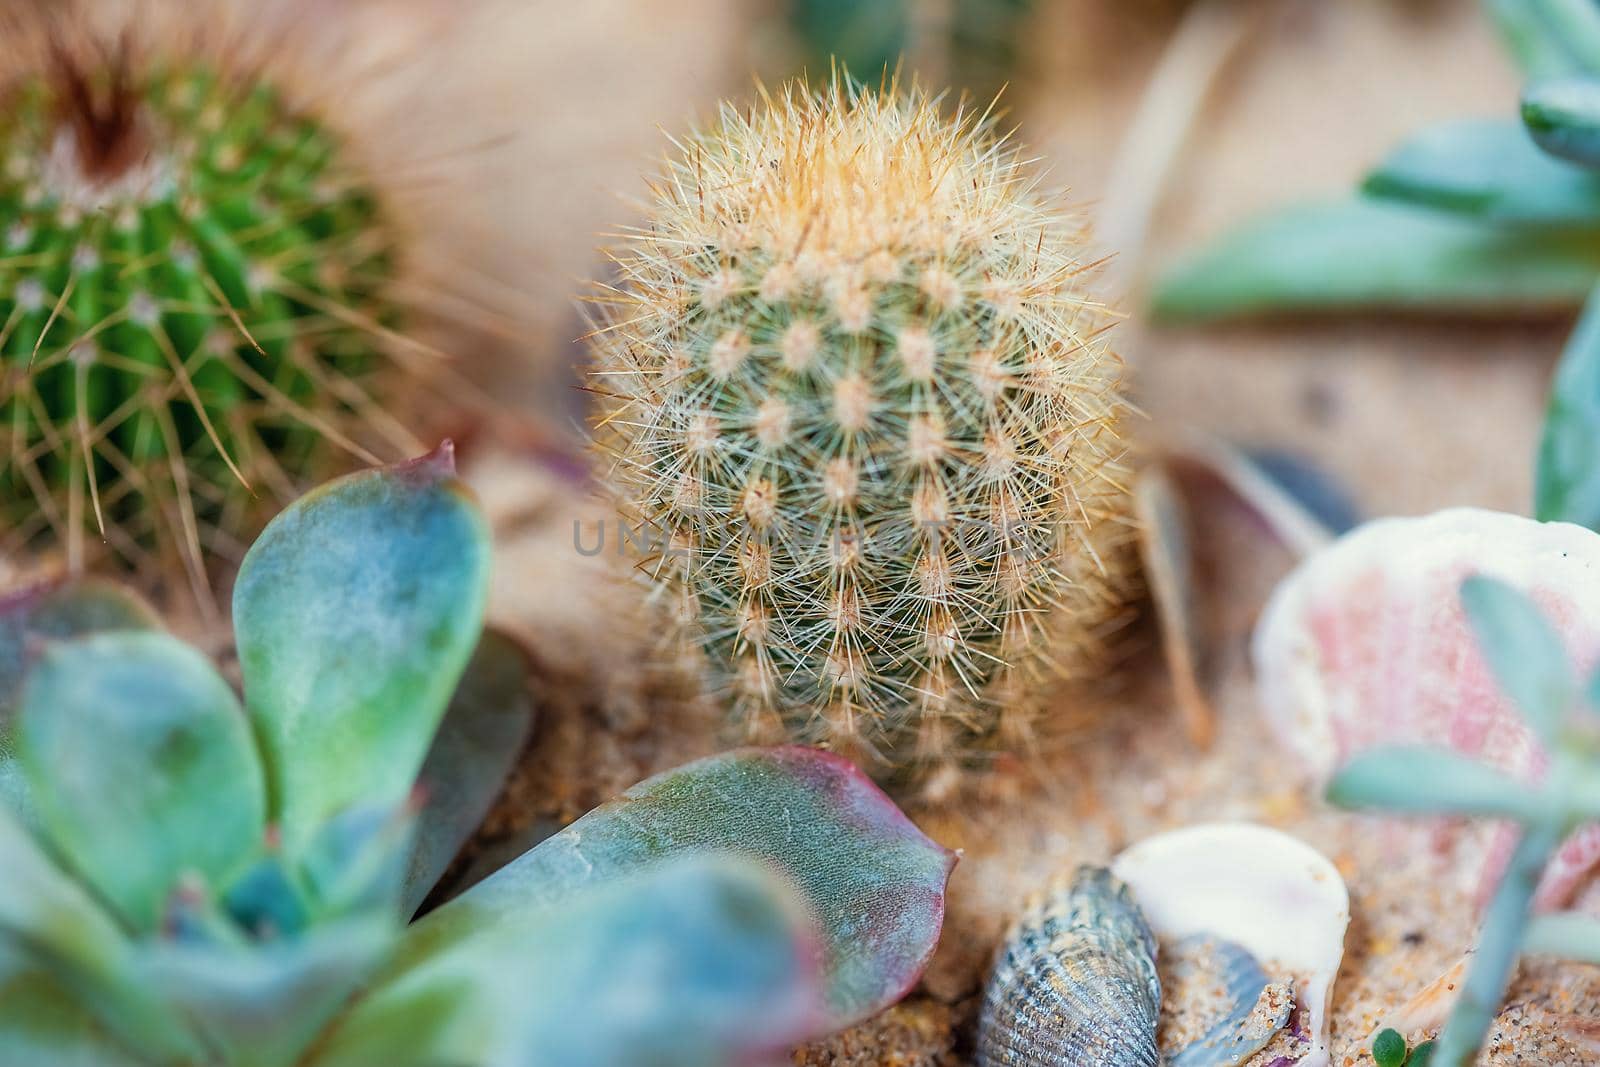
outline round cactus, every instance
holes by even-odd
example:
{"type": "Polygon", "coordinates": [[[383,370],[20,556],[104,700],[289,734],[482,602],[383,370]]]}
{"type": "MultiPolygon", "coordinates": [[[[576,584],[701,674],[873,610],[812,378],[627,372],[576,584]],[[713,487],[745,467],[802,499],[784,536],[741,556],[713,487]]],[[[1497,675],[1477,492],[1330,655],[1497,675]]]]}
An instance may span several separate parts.
{"type": "Polygon", "coordinates": [[[1085,669],[1123,606],[1129,534],[1119,361],[1105,343],[1106,309],[1085,290],[1082,229],[1051,209],[1024,163],[981,116],[941,117],[939,100],[892,85],[871,92],[839,79],[819,93],[796,84],[745,109],[726,107],[715,127],[690,137],[656,183],[648,221],[615,255],[620,278],[603,293],[591,383],[601,398],[596,438],[646,573],[676,600],[721,682],[756,733],[775,729],[899,762],[960,754],[996,734],[1015,742],[1034,724],[1040,681],[1085,669]]]}
{"type": "Polygon", "coordinates": [[[347,158],[341,139],[315,118],[292,107],[254,70],[226,70],[182,52],[170,59],[88,44],[57,22],[40,31],[33,51],[13,48],[11,79],[0,105],[0,509],[0,552],[63,552],[76,565],[99,542],[130,561],[180,557],[198,582],[204,552],[223,546],[259,502],[285,499],[340,451],[363,456],[361,427],[374,425],[393,360],[387,340],[400,312],[386,295],[395,272],[396,241],[372,185],[347,158]]]}

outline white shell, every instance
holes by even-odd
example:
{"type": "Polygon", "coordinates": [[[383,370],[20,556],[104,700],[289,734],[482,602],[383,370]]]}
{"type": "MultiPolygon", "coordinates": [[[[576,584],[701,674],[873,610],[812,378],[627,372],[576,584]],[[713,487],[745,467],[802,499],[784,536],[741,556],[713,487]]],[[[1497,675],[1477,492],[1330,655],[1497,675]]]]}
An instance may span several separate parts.
{"type": "MultiPolygon", "coordinates": [[[[1279,741],[1294,754],[1317,791],[1349,756],[1378,745],[1442,744],[1531,781],[1543,773],[1547,755],[1491,675],[1459,601],[1460,583],[1473,573],[1494,577],[1530,595],[1556,624],[1578,669],[1587,673],[1600,658],[1600,536],[1582,527],[1475,509],[1454,509],[1419,518],[1384,519],[1365,524],[1306,561],[1276,589],[1256,630],[1253,652],[1262,707],[1279,741]]],[[[1540,896],[1541,907],[1561,904],[1600,857],[1600,832],[1586,829],[1569,842],[1555,861],[1540,896]]],[[[1490,838],[1478,827],[1465,835],[1451,834],[1462,870],[1493,885],[1502,869],[1512,839],[1502,832],[1490,838]]]]}
{"type": "Polygon", "coordinates": [[[1297,975],[1296,998],[1308,1010],[1312,1049],[1300,1067],[1329,1067],[1329,1007],[1333,986],[1342,958],[1350,907],[1345,882],[1330,862],[1316,850],[1283,832],[1247,823],[1206,824],[1157,835],[1130,848],[1114,861],[1112,872],[1127,885],[1156,935],[1175,939],[1206,933],[1236,943],[1266,965],[1283,967],[1297,975]]]}

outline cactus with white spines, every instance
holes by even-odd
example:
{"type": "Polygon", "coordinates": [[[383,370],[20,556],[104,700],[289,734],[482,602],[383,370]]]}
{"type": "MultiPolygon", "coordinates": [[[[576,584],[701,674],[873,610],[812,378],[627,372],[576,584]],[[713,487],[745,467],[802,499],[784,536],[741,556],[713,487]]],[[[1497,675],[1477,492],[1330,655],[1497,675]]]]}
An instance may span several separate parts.
{"type": "Polygon", "coordinates": [[[1028,736],[1042,679],[1083,670],[1124,603],[1129,529],[1119,361],[1105,341],[1108,312],[1090,290],[1082,229],[1040,193],[1034,173],[984,116],[893,83],[869,90],[838,77],[816,93],[799,83],[762,96],[750,110],[726,106],[715,125],[686,139],[653,186],[648,221],[614,253],[619,278],[602,295],[591,384],[601,397],[597,439],[626,518],[645,529],[643,570],[678,600],[686,623],[749,725],[906,760],[949,756],[997,734],[1012,740],[1028,736]]]}

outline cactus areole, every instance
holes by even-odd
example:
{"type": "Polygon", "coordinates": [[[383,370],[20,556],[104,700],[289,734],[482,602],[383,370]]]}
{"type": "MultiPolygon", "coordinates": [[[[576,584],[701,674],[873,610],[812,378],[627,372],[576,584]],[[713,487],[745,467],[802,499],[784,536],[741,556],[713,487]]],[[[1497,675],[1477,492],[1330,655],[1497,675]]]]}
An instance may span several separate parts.
{"type": "Polygon", "coordinates": [[[678,600],[688,627],[759,737],[779,729],[854,752],[877,750],[896,762],[951,755],[994,736],[1027,737],[1040,678],[1081,669],[1120,606],[1128,533],[1119,361],[1103,339],[1108,315],[1086,287],[1080,228],[1054,210],[1024,163],[981,117],[895,85],[866,91],[841,78],[816,94],[799,85],[764,95],[752,109],[725,108],[714,127],[689,137],[654,184],[649,220],[616,254],[620,279],[602,295],[594,374],[604,468],[630,519],[645,531],[643,570],[678,600]]]}
{"type": "Polygon", "coordinates": [[[395,265],[393,244],[374,192],[341,155],[341,142],[317,121],[292,109],[270,85],[189,65],[155,66],[89,48],[87,60],[56,46],[41,70],[12,84],[0,110],[0,552],[57,551],[75,559],[100,542],[132,562],[177,550],[193,570],[226,529],[237,536],[255,501],[284,499],[315,472],[331,441],[348,445],[354,426],[374,409],[380,333],[395,316],[384,295],[395,265]]]}

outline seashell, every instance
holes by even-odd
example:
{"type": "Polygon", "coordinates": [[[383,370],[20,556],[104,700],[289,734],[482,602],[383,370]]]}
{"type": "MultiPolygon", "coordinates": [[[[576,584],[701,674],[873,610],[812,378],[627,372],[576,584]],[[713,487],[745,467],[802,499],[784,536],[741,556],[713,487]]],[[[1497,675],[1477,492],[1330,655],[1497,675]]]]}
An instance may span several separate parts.
{"type": "MultiPolygon", "coordinates": [[[[1367,523],[1307,560],[1276,589],[1255,632],[1253,652],[1262,707],[1275,734],[1319,791],[1339,766],[1356,753],[1378,745],[1443,744],[1530,782],[1543,775],[1549,757],[1501,689],[1480,652],[1460,601],[1459,584],[1472,573],[1498,578],[1531,596],[1556,624],[1580,673],[1600,662],[1600,536],[1585,528],[1476,509],[1452,509],[1421,518],[1387,519],[1367,523]]],[[[1497,883],[1514,842],[1515,830],[1458,822],[1426,831],[1456,860],[1463,877],[1478,877],[1485,889],[1497,883]]],[[[1600,861],[1600,829],[1582,829],[1558,852],[1535,902],[1542,910],[1563,905],[1600,861]]]]}
{"type": "Polygon", "coordinates": [[[1160,988],[1155,965],[1156,939],[1125,886],[1103,868],[1082,867],[1067,887],[1053,889],[1028,908],[1008,937],[986,989],[978,1030],[977,1067],[1156,1067],[1160,988]]]}
{"type": "Polygon", "coordinates": [[[1289,835],[1261,826],[1237,823],[1200,825],[1152,837],[1126,850],[1111,868],[1126,885],[1156,935],[1173,940],[1200,935],[1233,942],[1264,963],[1294,975],[1296,1000],[1307,1011],[1311,1048],[1301,1067],[1329,1067],[1329,1012],[1333,983],[1343,957],[1343,942],[1350,915],[1348,894],[1340,873],[1320,853],[1289,835]]]}
{"type": "Polygon", "coordinates": [[[1187,937],[1178,947],[1177,974],[1199,971],[1201,958],[1209,962],[1201,977],[1220,987],[1225,1009],[1199,1037],[1164,1058],[1165,1067],[1236,1067],[1263,1049],[1286,1026],[1294,1008],[1294,997],[1282,988],[1274,990],[1272,980],[1253,955],[1236,943],[1207,936],[1187,937]]]}

